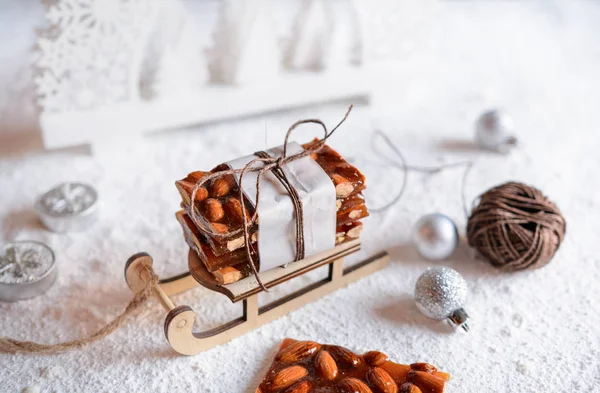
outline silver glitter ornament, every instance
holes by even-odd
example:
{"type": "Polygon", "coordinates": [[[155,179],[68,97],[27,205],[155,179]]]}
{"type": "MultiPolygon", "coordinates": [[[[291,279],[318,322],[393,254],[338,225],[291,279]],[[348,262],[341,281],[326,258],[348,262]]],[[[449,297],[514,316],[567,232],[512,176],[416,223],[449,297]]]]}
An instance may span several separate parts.
{"type": "Polygon", "coordinates": [[[74,182],[60,184],[41,196],[36,203],[35,207],[43,224],[49,229],[55,232],[69,232],[80,231],[86,229],[94,223],[97,215],[97,194],[94,188],[87,184],[74,182]]]}
{"type": "Polygon", "coordinates": [[[468,291],[467,284],[461,275],[456,271],[450,268],[444,267],[437,267],[426,270],[419,278],[416,283],[414,297],[416,305],[423,314],[428,317],[433,319],[440,320],[447,319],[452,326],[456,327],[460,326],[466,331],[470,330],[467,323],[469,318],[467,313],[462,307],[466,300],[468,291]]]}
{"type": "Polygon", "coordinates": [[[476,122],[476,130],[475,139],[477,144],[482,148],[503,153],[507,152],[518,143],[514,133],[514,124],[512,118],[505,112],[497,109],[493,109],[485,112],[480,115],[476,122]]]}
{"type": "Polygon", "coordinates": [[[423,257],[432,260],[440,260],[448,258],[456,249],[458,242],[458,233],[455,223],[448,217],[440,213],[433,213],[421,217],[414,227],[412,234],[412,242],[423,257]]]}
{"type": "Polygon", "coordinates": [[[6,244],[0,248],[0,300],[5,301],[17,301],[31,298],[42,294],[50,288],[54,282],[56,277],[56,267],[54,254],[51,249],[42,243],[31,241],[19,241],[6,244]]]}

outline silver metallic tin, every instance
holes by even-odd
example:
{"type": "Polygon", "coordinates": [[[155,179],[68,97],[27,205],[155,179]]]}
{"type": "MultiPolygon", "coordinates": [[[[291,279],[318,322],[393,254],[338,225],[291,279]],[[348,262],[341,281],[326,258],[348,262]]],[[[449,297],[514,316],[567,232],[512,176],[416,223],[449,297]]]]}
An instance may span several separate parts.
{"type": "Polygon", "coordinates": [[[18,241],[3,245],[0,249],[0,301],[4,301],[11,302],[28,299],[38,296],[46,292],[53,284],[56,278],[57,272],[54,253],[50,248],[41,243],[33,241],[18,241]]]}
{"type": "Polygon", "coordinates": [[[45,226],[52,231],[61,233],[82,231],[88,228],[96,221],[97,215],[97,193],[93,187],[87,184],[75,182],[59,184],[58,185],[40,197],[35,204],[35,208],[39,215],[40,219],[45,226]]]}

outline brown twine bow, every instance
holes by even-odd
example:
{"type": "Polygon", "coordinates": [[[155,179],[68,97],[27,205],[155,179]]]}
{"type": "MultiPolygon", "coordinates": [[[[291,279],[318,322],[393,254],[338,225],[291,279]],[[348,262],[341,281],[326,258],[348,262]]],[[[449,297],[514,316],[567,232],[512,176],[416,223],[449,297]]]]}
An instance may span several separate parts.
{"type": "Polygon", "coordinates": [[[109,335],[124,324],[126,320],[140,308],[152,295],[152,287],[158,283],[158,278],[153,271],[151,267],[144,266],[148,271],[150,278],[147,282],[145,288],[136,294],[123,312],[110,322],[90,336],[70,341],[54,344],[42,344],[30,341],[20,341],[4,337],[0,337],[0,353],[55,353],[80,348],[103,338],[109,335]]]}
{"type": "Polygon", "coordinates": [[[268,291],[267,287],[263,284],[258,274],[258,269],[251,252],[249,227],[257,222],[260,191],[260,179],[263,174],[270,171],[279,179],[288,192],[293,203],[296,216],[296,254],[295,261],[304,258],[303,219],[301,202],[296,191],[291,185],[282,169],[284,165],[315,153],[323,147],[326,141],[345,121],[354,106],[350,105],[345,115],[332,130],[328,131],[324,122],[318,119],[308,119],[297,121],[288,129],[284,140],[282,156],[273,157],[264,152],[257,152],[258,157],[248,162],[242,169],[230,169],[221,171],[205,176],[196,183],[191,194],[191,201],[195,200],[197,192],[203,184],[216,178],[231,175],[239,175],[239,197],[242,204],[244,200],[244,194],[242,185],[245,174],[249,172],[257,172],[256,187],[256,198],[254,202],[255,212],[248,223],[246,209],[242,209],[243,220],[243,227],[224,234],[215,232],[201,221],[196,214],[196,210],[193,204],[190,210],[190,217],[197,227],[204,235],[219,239],[243,233],[246,253],[252,270],[257,282],[263,290],[268,291]],[[292,155],[287,154],[289,138],[293,131],[299,126],[308,123],[320,124],[324,132],[324,137],[318,140],[302,151],[292,155]]]}

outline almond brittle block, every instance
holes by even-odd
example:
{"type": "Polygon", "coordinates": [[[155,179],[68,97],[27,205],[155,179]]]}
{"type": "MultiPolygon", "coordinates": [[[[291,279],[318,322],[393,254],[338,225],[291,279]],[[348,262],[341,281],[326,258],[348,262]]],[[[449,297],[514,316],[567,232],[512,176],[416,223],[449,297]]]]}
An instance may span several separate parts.
{"type": "MultiPolygon", "coordinates": [[[[244,247],[240,248],[228,253],[216,256],[207,242],[205,238],[197,229],[187,214],[182,211],[176,212],[176,217],[182,227],[187,242],[190,247],[196,251],[202,261],[210,272],[213,272],[226,267],[237,265],[243,263],[248,262],[246,251],[244,247]]],[[[250,244],[252,256],[256,257],[257,252],[256,247],[256,243],[250,244]]]]}
{"type": "MultiPolygon", "coordinates": [[[[242,247],[228,253],[217,256],[209,245],[205,238],[197,229],[187,214],[183,211],[176,212],[176,217],[182,227],[187,244],[197,253],[200,259],[220,284],[226,284],[237,281],[250,275],[252,272],[247,256],[245,248],[242,247]]],[[[340,244],[346,241],[358,238],[362,229],[362,223],[357,221],[342,225],[337,227],[336,232],[336,244],[340,244]]],[[[250,245],[253,258],[260,263],[257,253],[256,242],[250,245]]]]}
{"type": "MultiPolygon", "coordinates": [[[[363,196],[360,193],[347,198],[337,200],[339,204],[336,215],[336,222],[338,229],[336,233],[340,232],[339,228],[343,226],[348,226],[369,215],[363,196]]],[[[243,248],[244,242],[243,234],[239,236],[223,240],[210,237],[206,237],[207,242],[216,256],[220,256],[237,250],[243,248]]],[[[203,221],[205,225],[220,233],[223,227],[221,223],[215,222],[212,223],[203,221]]],[[[251,235],[250,240],[253,243],[257,241],[258,236],[256,226],[250,230],[251,235]]],[[[189,207],[183,205],[184,210],[190,221],[191,222],[189,207]]]]}
{"type": "MultiPolygon", "coordinates": [[[[243,246],[243,239],[240,235],[232,233],[242,228],[243,224],[243,213],[244,209],[248,220],[254,212],[252,205],[246,198],[240,201],[239,186],[232,175],[223,176],[212,180],[201,186],[197,191],[192,202],[192,192],[197,182],[207,175],[229,169],[227,165],[221,164],[209,172],[196,171],[191,173],[185,178],[176,182],[176,186],[182,198],[182,205],[189,215],[190,209],[194,209],[197,218],[204,225],[211,228],[216,232],[225,235],[223,238],[208,238],[207,240],[215,255],[219,256],[243,246]]],[[[338,225],[342,225],[368,216],[368,211],[360,193],[365,187],[365,177],[359,170],[347,162],[335,151],[325,144],[318,152],[311,155],[330,177],[336,189],[336,209],[338,213],[338,225]]],[[[249,232],[254,233],[258,228],[252,226],[249,232]]],[[[312,142],[303,146],[309,146],[312,142]]]]}
{"type": "Polygon", "coordinates": [[[312,341],[298,341],[285,338],[268,372],[257,389],[256,393],[410,393],[443,393],[446,382],[450,379],[450,375],[439,371],[432,365],[425,363],[415,363],[408,365],[393,363],[383,352],[373,351],[360,355],[340,346],[319,344],[312,341]]]}

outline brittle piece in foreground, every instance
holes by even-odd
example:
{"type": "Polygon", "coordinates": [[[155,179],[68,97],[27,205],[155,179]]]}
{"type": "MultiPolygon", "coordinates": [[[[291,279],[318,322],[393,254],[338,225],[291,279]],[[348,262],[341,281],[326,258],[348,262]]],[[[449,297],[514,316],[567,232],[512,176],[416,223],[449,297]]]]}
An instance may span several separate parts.
{"type": "Polygon", "coordinates": [[[400,364],[390,361],[386,355],[377,351],[372,351],[359,355],[343,347],[332,345],[324,345],[311,341],[298,341],[285,338],[270,368],[265,377],[257,389],[255,393],[307,393],[311,392],[332,393],[443,393],[446,383],[450,378],[449,374],[437,371],[435,367],[426,363],[400,364]]]}

